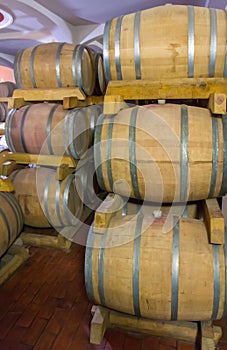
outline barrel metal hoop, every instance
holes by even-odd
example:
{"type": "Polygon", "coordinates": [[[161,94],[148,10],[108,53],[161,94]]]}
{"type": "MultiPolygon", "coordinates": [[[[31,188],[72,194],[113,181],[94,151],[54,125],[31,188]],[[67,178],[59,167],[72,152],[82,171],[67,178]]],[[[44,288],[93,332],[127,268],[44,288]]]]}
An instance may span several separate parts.
{"type": "MultiPolygon", "coordinates": [[[[91,132],[92,140],[94,140],[95,124],[95,120],[96,108],[97,105],[92,105],[90,106],[91,110],[91,115],[90,124],[90,128],[91,132]]],[[[89,108],[88,106],[87,108],[89,108]]]]}
{"type": "Polygon", "coordinates": [[[72,219],[71,221],[68,205],[68,200],[70,187],[72,182],[74,178],[74,175],[70,175],[68,179],[67,180],[65,187],[63,199],[64,207],[63,205],[64,212],[64,216],[66,220],[68,225],[72,225],[72,219]]]}
{"type": "Polygon", "coordinates": [[[9,196],[6,193],[2,192],[1,191],[1,196],[3,196],[3,197],[10,207],[14,214],[14,217],[16,217],[17,231],[18,232],[20,231],[20,227],[19,218],[17,214],[18,214],[15,207],[12,202],[12,200],[13,194],[9,200],[9,196]],[[11,198],[11,202],[10,200],[11,198]]]}
{"type": "Polygon", "coordinates": [[[9,245],[11,240],[11,235],[10,224],[8,219],[6,215],[0,206],[0,214],[3,218],[5,222],[7,229],[7,236],[8,240],[7,245],[9,245]]]}
{"type": "Polygon", "coordinates": [[[111,119],[114,119],[115,115],[115,114],[108,116],[109,118],[108,133],[106,147],[106,156],[107,172],[110,189],[113,190],[113,185],[112,168],[112,157],[111,153],[112,149],[112,136],[114,121],[111,119]]]}
{"type": "Polygon", "coordinates": [[[179,228],[180,224],[179,221],[179,217],[174,216],[173,219],[173,224],[174,226],[173,231],[172,252],[172,294],[171,301],[172,299],[171,308],[171,319],[172,321],[176,321],[178,317],[178,297],[179,277],[179,228]]]}
{"type": "Polygon", "coordinates": [[[70,110],[67,110],[66,114],[64,118],[63,127],[63,134],[64,148],[67,155],[68,156],[70,156],[70,153],[68,147],[69,149],[69,137],[66,136],[68,136],[67,129],[67,125],[70,113],[70,110]]]}
{"type": "Polygon", "coordinates": [[[102,162],[101,143],[102,129],[105,116],[103,113],[99,118],[95,129],[94,148],[94,158],[97,180],[101,189],[105,189],[105,185],[103,176],[102,171],[102,162]]]}
{"type": "Polygon", "coordinates": [[[212,136],[213,140],[212,151],[212,172],[210,188],[209,194],[209,198],[214,197],[214,195],[216,184],[217,174],[218,164],[219,144],[218,122],[218,118],[216,116],[212,116],[212,136]]]}
{"type": "MultiPolygon", "coordinates": [[[[224,74],[224,78],[227,78],[227,37],[226,40],[226,44],[225,59],[224,74]]],[[[226,23],[226,27],[227,25],[227,11],[225,11],[226,23]]]]}
{"type": "Polygon", "coordinates": [[[57,181],[56,191],[55,198],[56,211],[57,215],[60,225],[56,225],[59,227],[63,227],[64,225],[64,224],[61,217],[60,208],[60,200],[61,190],[61,186],[59,181],[57,181]]]}
{"type": "Polygon", "coordinates": [[[123,217],[127,216],[127,202],[123,205],[122,210],[122,215],[123,217]]]}
{"type": "Polygon", "coordinates": [[[40,45],[36,45],[38,46],[35,46],[32,50],[30,58],[30,74],[32,82],[32,84],[33,88],[37,88],[37,87],[34,74],[34,63],[35,53],[37,49],[40,45]]]}
{"type": "MultiPolygon", "coordinates": [[[[24,224],[23,219],[23,215],[22,210],[14,195],[12,193],[11,196],[10,195],[12,202],[14,202],[15,207],[17,211],[20,223],[19,221],[19,231],[21,230],[24,224]]],[[[17,173],[21,170],[19,170],[15,172],[17,172],[17,173]]],[[[10,176],[10,180],[12,181],[12,179],[10,176]]],[[[14,175],[13,178],[15,178],[14,175]]],[[[16,174],[15,175],[16,177],[16,174]]]]}
{"type": "Polygon", "coordinates": [[[219,245],[212,244],[213,255],[213,259],[214,277],[214,290],[213,305],[213,309],[211,319],[213,320],[217,319],[218,311],[219,311],[220,293],[220,270],[219,251],[219,245]]]}
{"type": "Polygon", "coordinates": [[[51,125],[53,117],[55,111],[58,107],[60,105],[56,104],[51,108],[51,110],[49,114],[47,123],[46,128],[46,132],[47,142],[48,148],[50,155],[54,155],[53,150],[51,142],[51,125]]]}
{"type": "Polygon", "coordinates": [[[100,53],[96,53],[94,65],[96,74],[95,79],[95,93],[97,94],[101,94],[101,95],[103,94],[101,88],[99,76],[99,63],[100,57],[102,57],[100,53]]]}
{"type": "Polygon", "coordinates": [[[56,78],[58,85],[59,88],[63,87],[62,86],[60,71],[60,59],[61,51],[63,47],[66,44],[64,43],[60,43],[57,51],[56,58],[56,78]]]}
{"type": "Polygon", "coordinates": [[[129,152],[130,172],[132,185],[135,197],[135,198],[140,199],[141,199],[140,191],[139,190],[138,177],[137,173],[136,148],[136,125],[139,107],[136,107],[132,109],[130,118],[129,135],[129,152]]]}
{"type": "Polygon", "coordinates": [[[93,223],[90,227],[88,234],[87,243],[86,243],[85,262],[85,283],[86,291],[90,300],[94,303],[95,303],[94,290],[93,286],[92,273],[92,269],[93,265],[92,263],[93,253],[94,241],[95,235],[93,231],[93,226],[94,224],[93,223]]]}
{"type": "Polygon", "coordinates": [[[78,85],[81,90],[87,95],[89,95],[88,94],[84,85],[83,80],[82,65],[83,61],[82,59],[85,48],[84,46],[80,45],[78,49],[78,55],[77,59],[76,66],[78,77],[78,85]]]}
{"type": "Polygon", "coordinates": [[[105,73],[107,81],[113,80],[112,79],[110,65],[110,60],[109,47],[110,33],[111,25],[113,20],[108,20],[110,21],[107,21],[104,28],[103,41],[103,49],[104,67],[105,73]]]}
{"type": "Polygon", "coordinates": [[[141,78],[141,70],[140,51],[140,25],[141,11],[137,11],[139,12],[136,12],[134,22],[134,54],[135,66],[136,80],[140,80],[141,78]]]}
{"type": "Polygon", "coordinates": [[[72,73],[74,84],[74,86],[78,86],[77,77],[76,62],[75,64],[76,55],[78,51],[79,45],[76,45],[73,51],[72,58],[72,73]]]}
{"type": "Polygon", "coordinates": [[[180,201],[185,202],[187,201],[188,183],[188,107],[184,105],[181,108],[181,157],[180,178],[180,201]]]}
{"type": "Polygon", "coordinates": [[[107,231],[102,235],[100,245],[98,260],[98,288],[101,305],[105,306],[106,304],[105,299],[104,280],[104,267],[105,249],[107,233],[109,231],[105,230],[107,231]]]}
{"type": "Polygon", "coordinates": [[[14,115],[15,114],[17,110],[15,109],[11,109],[8,114],[5,123],[5,134],[6,142],[8,146],[12,152],[16,152],[15,147],[14,147],[11,135],[11,126],[14,115]]]}
{"type": "Polygon", "coordinates": [[[225,299],[223,315],[222,317],[225,318],[227,317],[227,228],[225,228],[225,239],[224,250],[225,266],[225,299]]]}
{"type": "Polygon", "coordinates": [[[22,81],[21,72],[20,66],[23,53],[24,53],[24,49],[23,49],[19,51],[15,58],[16,65],[14,62],[14,74],[16,82],[17,87],[20,88],[24,89],[24,86],[22,81]]]}
{"type": "Polygon", "coordinates": [[[195,37],[195,31],[194,24],[195,26],[194,13],[194,6],[188,6],[188,76],[189,78],[193,78],[194,76],[194,69],[195,51],[194,43],[195,37]]]}
{"type": "Polygon", "coordinates": [[[133,300],[134,314],[138,317],[142,316],[141,315],[140,304],[140,286],[139,282],[140,262],[140,251],[141,241],[142,229],[143,221],[144,217],[143,214],[138,214],[135,231],[134,242],[133,259],[132,263],[133,263],[132,269],[133,293],[133,300]]]}
{"type": "Polygon", "coordinates": [[[226,194],[227,190],[227,114],[223,115],[222,116],[223,134],[224,144],[224,151],[223,168],[223,172],[222,183],[221,187],[220,194],[219,196],[223,196],[226,194]]]}
{"type": "Polygon", "coordinates": [[[21,124],[21,128],[20,132],[21,136],[21,140],[23,148],[23,152],[25,153],[29,153],[28,152],[26,145],[24,136],[24,132],[25,120],[28,112],[32,105],[31,105],[27,107],[23,114],[21,124]]]}
{"type": "Polygon", "coordinates": [[[122,21],[124,16],[120,16],[117,20],[115,36],[115,60],[117,76],[117,80],[122,80],[121,64],[120,59],[120,43],[121,29],[122,21]]]}
{"type": "Polygon", "coordinates": [[[216,58],[217,44],[217,22],[216,9],[210,9],[210,56],[209,73],[209,77],[214,77],[215,73],[216,58]]]}
{"type": "Polygon", "coordinates": [[[69,147],[71,154],[74,159],[80,159],[79,155],[78,154],[75,149],[74,144],[74,121],[76,117],[77,113],[80,109],[79,108],[75,108],[72,112],[70,116],[68,125],[69,143],[69,147]]]}
{"type": "Polygon", "coordinates": [[[47,179],[46,184],[45,182],[44,195],[44,209],[45,215],[47,219],[52,226],[54,226],[52,221],[50,217],[48,206],[48,195],[50,183],[52,176],[52,174],[50,174],[47,179]]]}

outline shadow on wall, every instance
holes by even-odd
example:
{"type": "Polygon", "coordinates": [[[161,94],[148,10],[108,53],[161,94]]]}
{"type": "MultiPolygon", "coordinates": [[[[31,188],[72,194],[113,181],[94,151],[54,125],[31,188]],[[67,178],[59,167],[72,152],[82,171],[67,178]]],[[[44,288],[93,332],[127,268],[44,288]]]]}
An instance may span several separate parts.
{"type": "Polygon", "coordinates": [[[8,67],[0,66],[0,82],[9,81],[16,83],[15,82],[14,73],[13,69],[8,67]]]}

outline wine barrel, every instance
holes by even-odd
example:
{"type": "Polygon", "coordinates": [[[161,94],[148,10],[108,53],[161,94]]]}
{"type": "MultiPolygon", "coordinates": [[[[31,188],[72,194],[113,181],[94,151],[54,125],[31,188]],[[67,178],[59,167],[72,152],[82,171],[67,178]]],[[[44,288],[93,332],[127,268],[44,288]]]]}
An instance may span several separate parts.
{"type": "Polygon", "coordinates": [[[6,102],[0,102],[0,122],[4,122],[6,119],[8,112],[8,103],[6,102]]]}
{"type": "Polygon", "coordinates": [[[78,87],[87,95],[91,95],[94,89],[95,79],[93,61],[89,49],[84,46],[65,43],[55,43],[47,43],[18,51],[14,63],[14,73],[17,85],[20,89],[31,88],[53,88],[78,87]]]}
{"type": "Polygon", "coordinates": [[[8,115],[6,121],[5,135],[9,149],[13,152],[17,152],[37,154],[63,155],[65,154],[78,160],[92,144],[92,136],[93,132],[90,128],[91,117],[97,120],[98,115],[93,115],[98,107],[92,106],[81,108],[77,108],[70,110],[64,110],[62,104],[44,103],[40,103],[27,106],[25,106],[17,110],[13,108],[8,115]]]}
{"type": "Polygon", "coordinates": [[[140,317],[163,320],[186,320],[193,321],[225,318],[227,309],[225,269],[226,245],[209,245],[207,230],[203,221],[192,219],[172,217],[172,227],[168,233],[162,232],[163,218],[155,219],[151,216],[145,216],[139,214],[125,217],[113,216],[104,235],[94,234],[92,225],[88,235],[85,259],[85,278],[87,294],[93,303],[102,305],[114,310],[140,317]]]}
{"type": "Polygon", "coordinates": [[[165,203],[190,201],[222,196],[226,195],[227,189],[227,115],[213,117],[209,109],[191,106],[169,104],[163,105],[138,106],[121,110],[117,115],[109,116],[101,115],[96,126],[94,151],[95,165],[99,186],[104,190],[133,198],[165,203]]]}
{"type": "Polygon", "coordinates": [[[23,218],[22,214],[21,209],[16,199],[13,194],[9,193],[0,192],[0,222],[1,226],[0,237],[0,257],[5,253],[10,246],[15,240],[21,232],[23,227],[23,218]]]}
{"type": "Polygon", "coordinates": [[[226,14],[224,10],[206,8],[180,5],[165,5],[129,14],[107,21],[104,30],[104,64],[106,77],[108,81],[113,80],[127,80],[144,79],[153,80],[177,78],[206,77],[227,77],[226,52],[226,14]]]}
{"type": "MultiPolygon", "coordinates": [[[[48,227],[52,226],[56,228],[73,225],[81,216],[83,207],[83,203],[77,192],[75,182],[74,175],[69,175],[62,181],[56,181],[56,171],[49,168],[39,167],[41,168],[27,168],[14,171],[10,176],[10,180],[13,182],[15,190],[15,195],[21,207],[23,214],[25,224],[34,227],[48,227]]],[[[78,182],[78,187],[81,186],[78,182]]]]}
{"type": "Polygon", "coordinates": [[[6,82],[0,82],[0,97],[2,98],[7,97],[11,97],[13,94],[14,89],[15,91],[16,85],[14,82],[8,81],[4,81],[6,82]]]}
{"type": "Polygon", "coordinates": [[[95,82],[94,95],[104,95],[106,88],[106,80],[104,70],[103,56],[101,53],[93,52],[93,56],[95,72],[95,82]]]}

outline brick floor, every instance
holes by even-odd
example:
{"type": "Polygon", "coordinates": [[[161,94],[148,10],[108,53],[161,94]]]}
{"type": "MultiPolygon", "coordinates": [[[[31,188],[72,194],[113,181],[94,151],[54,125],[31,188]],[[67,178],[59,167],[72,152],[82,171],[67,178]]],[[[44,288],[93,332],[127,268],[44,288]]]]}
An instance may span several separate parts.
{"type": "MultiPolygon", "coordinates": [[[[108,350],[191,350],[196,349],[194,344],[181,342],[175,340],[124,332],[124,330],[108,329],[101,345],[90,345],[89,340],[89,326],[91,319],[91,304],[87,297],[84,285],[84,247],[75,244],[69,253],[43,248],[29,247],[31,256],[5,284],[0,287],[0,350],[108,350]]],[[[217,350],[227,350],[227,320],[223,320],[216,323],[223,328],[223,336],[217,347],[217,350]]]]}

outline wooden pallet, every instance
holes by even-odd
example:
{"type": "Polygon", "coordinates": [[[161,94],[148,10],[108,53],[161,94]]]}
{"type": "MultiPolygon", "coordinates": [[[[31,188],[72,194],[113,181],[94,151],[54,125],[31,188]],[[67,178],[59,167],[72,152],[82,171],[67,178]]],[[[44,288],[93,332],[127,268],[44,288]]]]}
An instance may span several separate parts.
{"type": "Polygon", "coordinates": [[[7,251],[4,255],[0,260],[0,285],[4,283],[30,256],[29,253],[28,249],[22,246],[17,244],[18,240],[7,250],[7,251]]]}
{"type": "Polygon", "coordinates": [[[69,88],[47,89],[42,89],[38,88],[32,89],[18,89],[14,90],[13,95],[8,101],[8,107],[9,109],[13,108],[17,109],[23,106],[28,104],[46,101],[50,102],[54,102],[61,101],[64,109],[68,109],[78,107],[83,107],[94,104],[98,104],[103,103],[104,97],[102,96],[91,96],[87,97],[80,89],[75,87],[76,88],[69,88]]]}
{"type": "Polygon", "coordinates": [[[90,343],[95,344],[101,344],[106,331],[109,328],[119,328],[127,331],[153,335],[160,337],[166,337],[188,342],[195,344],[201,329],[201,345],[200,350],[215,350],[215,347],[222,335],[222,331],[221,327],[213,326],[211,322],[207,321],[208,322],[164,321],[158,321],[132,316],[118,312],[99,306],[93,306],[91,311],[93,316],[90,328],[90,343]]]}
{"type": "Polygon", "coordinates": [[[120,109],[127,107],[127,103],[124,101],[132,101],[132,103],[136,103],[140,100],[158,100],[163,102],[166,100],[186,100],[203,99],[207,100],[207,105],[214,114],[226,114],[226,109],[227,81],[225,78],[187,78],[183,79],[171,79],[156,81],[137,80],[129,81],[111,81],[109,82],[104,100],[104,114],[113,114],[118,113],[120,109]]]}

